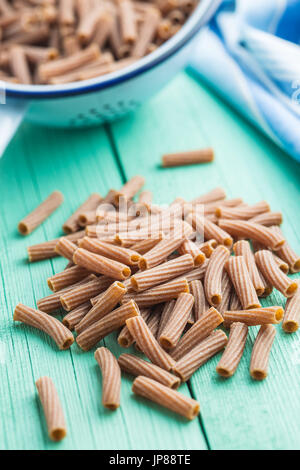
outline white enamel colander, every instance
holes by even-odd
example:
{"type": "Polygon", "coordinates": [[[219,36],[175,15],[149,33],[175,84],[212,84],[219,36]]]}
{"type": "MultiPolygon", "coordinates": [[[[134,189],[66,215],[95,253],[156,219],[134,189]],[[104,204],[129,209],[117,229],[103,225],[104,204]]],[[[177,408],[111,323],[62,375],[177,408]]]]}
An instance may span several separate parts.
{"type": "Polygon", "coordinates": [[[201,27],[207,23],[219,6],[222,0],[200,0],[199,4],[191,16],[177,34],[152,53],[133,64],[121,70],[90,80],[62,85],[25,85],[0,82],[0,130],[0,157],[23,119],[43,125],[59,127],[77,127],[92,126],[117,119],[139,107],[146,100],[162,88],[188,61],[197,33],[201,27]]]}

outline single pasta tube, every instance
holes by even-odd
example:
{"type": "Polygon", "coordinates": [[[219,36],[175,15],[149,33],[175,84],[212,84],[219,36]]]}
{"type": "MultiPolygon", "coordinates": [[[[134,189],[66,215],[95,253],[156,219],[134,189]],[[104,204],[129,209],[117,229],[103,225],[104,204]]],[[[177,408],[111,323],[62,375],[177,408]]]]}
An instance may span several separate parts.
{"type": "Polygon", "coordinates": [[[159,342],[163,348],[168,350],[174,348],[178,342],[191,314],[192,308],[194,303],[194,299],[193,295],[187,293],[183,293],[178,296],[173,310],[170,314],[169,319],[164,328],[159,338],[159,342]]]}
{"type": "Polygon", "coordinates": [[[193,399],[182,394],[150,378],[142,376],[140,376],[135,379],[131,390],[136,394],[167,408],[184,417],[190,420],[194,419],[199,414],[200,408],[199,403],[193,399]]]}
{"type": "Polygon", "coordinates": [[[144,185],[145,181],[143,177],[139,175],[137,175],[132,178],[122,187],[120,191],[116,192],[115,197],[115,201],[114,201],[116,205],[119,205],[120,199],[122,197],[126,200],[133,198],[144,185]]]}
{"type": "Polygon", "coordinates": [[[179,341],[175,349],[171,353],[172,357],[177,361],[187,354],[203,340],[211,334],[213,330],[219,326],[223,322],[223,318],[217,310],[212,306],[208,311],[204,313],[200,319],[196,321],[192,327],[185,333],[179,341]]]}
{"type": "Polygon", "coordinates": [[[222,274],[226,261],[229,259],[230,253],[228,249],[221,245],[215,249],[209,260],[204,279],[204,286],[206,297],[211,306],[217,306],[221,303],[222,299],[222,286],[221,284],[222,274]]]}
{"type": "Polygon", "coordinates": [[[163,304],[164,305],[161,313],[159,325],[156,337],[159,338],[170,317],[172,311],[173,311],[176,301],[175,299],[168,301],[163,304]]]}
{"type": "Polygon", "coordinates": [[[97,211],[93,210],[89,210],[91,211],[85,211],[79,214],[78,217],[78,222],[80,226],[84,227],[88,225],[92,225],[97,223],[98,220],[97,215],[97,211]]]}
{"type": "Polygon", "coordinates": [[[265,288],[264,281],[256,265],[254,255],[251,250],[249,242],[246,240],[240,240],[234,244],[233,249],[236,256],[243,256],[250,278],[255,289],[258,297],[263,295],[265,288]]]}
{"type": "Polygon", "coordinates": [[[72,344],[73,344],[74,340],[72,333],[57,319],[39,310],[34,309],[26,306],[20,303],[16,307],[14,311],[13,320],[21,322],[31,326],[44,332],[50,336],[56,343],[60,350],[69,349],[72,344]]]}
{"type": "Polygon", "coordinates": [[[225,230],[233,236],[236,237],[245,237],[257,241],[261,243],[265,246],[275,251],[279,250],[283,244],[285,240],[281,235],[275,233],[269,228],[256,223],[251,222],[242,220],[235,220],[219,219],[219,227],[225,230]]]}
{"type": "MultiPolygon", "coordinates": [[[[55,250],[56,246],[60,239],[56,239],[39,244],[33,245],[27,248],[29,261],[32,262],[52,258],[58,256],[58,254],[55,250]]],[[[76,241],[84,236],[84,230],[76,233],[69,235],[63,238],[68,240],[72,242],[76,242],[76,241]]]]}
{"type": "Polygon", "coordinates": [[[187,219],[198,233],[203,233],[205,240],[215,239],[219,244],[223,245],[228,248],[231,248],[233,241],[231,236],[224,230],[222,228],[211,221],[207,217],[203,217],[195,212],[193,212],[188,215],[187,219]]]}
{"type": "Polygon", "coordinates": [[[89,275],[89,271],[86,269],[79,266],[73,266],[65,270],[56,274],[47,279],[47,283],[49,287],[53,292],[57,292],[85,278],[89,275]]]}
{"type": "Polygon", "coordinates": [[[227,198],[226,197],[226,193],[224,189],[220,187],[217,187],[191,201],[194,204],[207,204],[227,198]]]}
{"type": "Polygon", "coordinates": [[[137,39],[138,35],[137,27],[136,16],[134,9],[134,3],[130,0],[119,0],[118,6],[119,4],[120,23],[121,35],[124,43],[134,44],[137,39]]]}
{"type": "Polygon", "coordinates": [[[112,353],[106,347],[101,347],[96,350],[94,356],[101,370],[102,374],[102,403],[105,408],[112,410],[116,410],[120,405],[121,379],[121,371],[118,362],[112,353]]]}
{"type": "Polygon", "coordinates": [[[116,281],[103,293],[98,301],[90,310],[75,328],[76,332],[79,334],[86,329],[91,325],[102,318],[113,310],[113,309],[120,301],[126,292],[127,289],[125,287],[120,281],[116,281]]]}
{"type": "MultiPolygon", "coordinates": [[[[131,334],[126,324],[122,329],[118,337],[118,342],[120,346],[124,348],[128,348],[134,344],[134,339],[131,334]]],[[[150,308],[146,308],[148,309],[140,309],[140,314],[146,322],[147,322],[149,318],[152,313],[150,308]]]]}
{"type": "MultiPolygon", "coordinates": [[[[140,308],[151,306],[177,298],[180,294],[185,292],[189,293],[189,288],[187,280],[184,278],[179,278],[152,288],[139,294],[134,295],[130,296],[136,301],[140,308]]],[[[125,294],[124,298],[127,296],[125,294]]]]}
{"type": "Polygon", "coordinates": [[[189,283],[189,285],[191,294],[194,296],[194,317],[195,321],[198,321],[205,312],[209,309],[209,305],[206,299],[204,290],[202,282],[199,280],[194,280],[189,283]]]}
{"type": "Polygon", "coordinates": [[[277,289],[286,297],[290,297],[294,295],[298,288],[298,284],[283,273],[276,262],[271,252],[267,250],[261,250],[255,253],[255,260],[259,268],[263,275],[270,284],[277,289]]]}
{"type": "Polygon", "coordinates": [[[32,79],[30,70],[27,58],[25,51],[23,47],[18,45],[15,45],[10,48],[9,53],[9,59],[11,71],[14,76],[22,83],[27,84],[27,85],[32,84],[32,79]]]}
{"type": "Polygon", "coordinates": [[[281,212],[275,212],[269,211],[256,216],[250,219],[249,221],[262,225],[270,227],[271,226],[281,225],[283,220],[283,217],[281,212]]]}
{"type": "Polygon", "coordinates": [[[205,254],[200,249],[193,241],[189,240],[184,240],[184,241],[180,246],[178,250],[178,252],[182,255],[186,254],[190,254],[193,258],[195,266],[200,266],[205,262],[206,258],[205,254]]]}
{"type": "Polygon", "coordinates": [[[80,226],[78,222],[78,216],[83,212],[92,210],[96,210],[98,206],[99,206],[103,199],[102,198],[99,194],[95,193],[93,193],[72,215],[63,225],[63,231],[68,234],[75,232],[80,229],[80,226]]]}
{"type": "Polygon", "coordinates": [[[270,211],[270,206],[266,201],[262,201],[258,203],[251,206],[245,205],[231,208],[225,207],[220,207],[216,209],[215,213],[217,217],[225,219],[230,219],[247,220],[252,218],[260,214],[265,213],[270,211]]]}
{"type": "Polygon", "coordinates": [[[73,260],[73,256],[75,252],[78,247],[76,244],[71,241],[66,238],[68,237],[61,237],[55,246],[55,252],[59,255],[71,261],[73,260]]]}
{"type": "Polygon", "coordinates": [[[63,318],[62,323],[71,331],[73,331],[75,327],[85,316],[90,310],[91,309],[91,305],[89,301],[88,301],[79,306],[70,312],[63,318]]]}
{"type": "MultiPolygon", "coordinates": [[[[277,252],[277,255],[289,265],[291,273],[295,273],[300,271],[300,255],[297,255],[294,251],[290,246],[286,240],[284,243],[277,252]]],[[[280,236],[283,236],[280,228],[276,226],[272,226],[271,229],[273,232],[280,236]]]]}
{"type": "Polygon", "coordinates": [[[36,386],[38,393],[43,409],[47,425],[48,430],[48,434],[51,440],[56,441],[60,441],[66,436],[67,432],[63,409],[55,386],[51,378],[47,377],[40,377],[36,382],[36,386]]]}
{"type": "Polygon", "coordinates": [[[149,45],[152,41],[155,36],[157,29],[161,16],[159,10],[152,6],[146,11],[144,20],[140,28],[139,35],[133,48],[131,52],[131,55],[136,58],[139,58],[145,55],[146,52],[149,45]]]}
{"type": "Polygon", "coordinates": [[[220,330],[218,330],[211,333],[208,337],[203,340],[196,346],[180,359],[176,363],[172,370],[178,376],[179,376],[182,382],[186,382],[193,374],[200,367],[216,354],[224,348],[227,343],[228,339],[225,333],[220,330]]]}
{"type": "Polygon", "coordinates": [[[129,354],[121,354],[119,357],[118,362],[122,370],[130,375],[139,376],[141,375],[147,377],[156,381],[170,388],[175,389],[179,387],[180,383],[180,379],[174,375],[163,369],[151,363],[133,355],[129,354]]]}
{"type": "Polygon", "coordinates": [[[168,371],[170,371],[173,366],[175,362],[171,357],[159,344],[151,332],[144,319],[140,316],[128,319],[126,322],[126,324],[131,334],[140,350],[145,354],[152,363],[168,371]]]}
{"type": "Polygon", "coordinates": [[[57,209],[61,205],[63,201],[63,197],[62,193],[58,191],[55,191],[49,195],[47,199],[46,199],[32,212],[28,215],[21,221],[19,222],[18,227],[19,232],[23,235],[28,235],[36,228],[57,209]]]}
{"type": "Polygon", "coordinates": [[[127,248],[122,247],[113,245],[100,240],[87,237],[84,237],[79,243],[79,247],[87,250],[96,254],[104,256],[113,260],[118,261],[129,266],[137,264],[141,257],[139,253],[127,248]]]}
{"type": "Polygon", "coordinates": [[[193,269],[194,265],[193,257],[188,254],[176,258],[172,260],[159,265],[159,266],[143,271],[131,276],[131,286],[134,290],[139,292],[146,290],[155,286],[161,284],[181,275],[190,270],[193,269]]]}
{"type": "Polygon", "coordinates": [[[288,264],[279,257],[274,253],[272,253],[274,260],[278,266],[279,268],[283,273],[287,275],[289,272],[289,268],[288,264]]]}
{"type": "Polygon", "coordinates": [[[239,206],[243,204],[243,199],[239,198],[236,198],[232,199],[225,200],[219,199],[221,200],[213,202],[206,204],[204,204],[204,214],[205,216],[213,214],[215,214],[216,209],[220,207],[234,207],[239,206]]]}
{"type": "Polygon", "coordinates": [[[230,328],[230,333],[227,345],[226,344],[225,350],[216,368],[218,374],[224,377],[231,377],[235,372],[241,359],[243,354],[248,333],[248,326],[242,323],[233,323],[230,328]]]}
{"type": "Polygon", "coordinates": [[[117,329],[124,325],[127,319],[135,316],[139,316],[139,310],[136,304],[132,299],[130,301],[123,305],[117,309],[106,315],[98,321],[94,323],[87,328],[78,335],[76,339],[77,344],[85,351],[89,350],[106,336],[117,329]]]}
{"type": "Polygon", "coordinates": [[[225,264],[225,268],[231,280],[235,290],[241,302],[243,310],[248,310],[254,308],[258,308],[261,306],[257,296],[257,294],[252,282],[245,262],[243,256],[231,256],[225,264]]]}
{"type": "Polygon", "coordinates": [[[278,324],[282,320],[284,311],[281,307],[277,306],[270,307],[266,307],[256,308],[250,310],[232,311],[228,311],[224,313],[224,322],[239,322],[244,323],[249,326],[252,326],[266,324],[278,324]]]}
{"type": "Polygon", "coordinates": [[[73,261],[74,263],[87,269],[92,272],[102,274],[117,280],[123,280],[127,278],[131,275],[131,271],[129,267],[124,264],[100,255],[95,254],[88,251],[82,248],[78,248],[73,256],[73,261]]]}
{"type": "Polygon", "coordinates": [[[261,326],[261,327],[255,341],[252,352],[251,356],[250,369],[250,374],[253,379],[258,380],[262,380],[266,378],[268,374],[268,367],[270,351],[276,334],[276,330],[274,326],[270,324],[261,326]]]}
{"type": "Polygon", "coordinates": [[[143,240],[136,243],[131,246],[131,249],[137,252],[141,255],[145,254],[146,253],[156,246],[161,240],[159,239],[153,239],[149,238],[144,240],[143,240]]]}
{"type": "Polygon", "coordinates": [[[211,162],[214,160],[214,152],[212,148],[206,148],[204,149],[198,149],[200,150],[182,152],[167,154],[163,155],[162,160],[162,167],[171,167],[196,164],[211,162]]]}
{"type": "Polygon", "coordinates": [[[60,295],[60,301],[62,306],[66,311],[70,311],[83,303],[87,301],[94,296],[104,291],[114,282],[113,279],[109,278],[105,276],[101,276],[97,278],[94,278],[88,282],[82,285],[78,285],[78,286],[72,289],[68,290],[60,295]]]}
{"type": "Polygon", "coordinates": [[[295,295],[287,300],[285,308],[284,319],[283,317],[282,327],[285,332],[290,333],[297,331],[299,327],[300,311],[300,291],[299,286],[295,295]]]}
{"type": "Polygon", "coordinates": [[[163,304],[158,304],[153,307],[149,316],[145,320],[149,329],[152,333],[155,338],[157,338],[157,334],[159,326],[161,316],[163,308],[163,304]]]}

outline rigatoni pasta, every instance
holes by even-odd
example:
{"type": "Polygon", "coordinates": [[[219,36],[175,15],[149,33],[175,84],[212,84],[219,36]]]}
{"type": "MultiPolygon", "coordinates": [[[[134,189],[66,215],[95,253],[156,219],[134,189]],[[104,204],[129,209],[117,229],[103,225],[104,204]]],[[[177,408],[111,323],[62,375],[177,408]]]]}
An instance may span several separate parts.
{"type": "Polygon", "coordinates": [[[258,297],[262,296],[265,290],[264,281],[256,265],[254,255],[247,240],[239,240],[234,244],[233,249],[236,256],[242,256],[246,265],[250,278],[255,289],[258,297]]]}
{"type": "Polygon", "coordinates": [[[299,327],[300,313],[300,297],[299,280],[298,282],[298,289],[295,295],[289,298],[286,303],[285,308],[284,316],[282,324],[282,327],[285,332],[290,333],[297,331],[299,327]]]}
{"type": "Polygon", "coordinates": [[[162,160],[162,167],[171,167],[196,164],[211,162],[214,160],[214,152],[212,148],[205,148],[207,149],[202,149],[191,151],[182,152],[167,154],[163,155],[162,160]]]}
{"type": "Polygon", "coordinates": [[[237,368],[243,354],[248,333],[248,327],[243,323],[238,323],[232,323],[230,329],[230,333],[227,345],[226,344],[225,350],[216,368],[218,374],[224,377],[231,377],[235,372],[237,368]]]}
{"type": "Polygon", "coordinates": [[[96,350],[94,356],[101,370],[102,374],[102,403],[105,408],[112,410],[116,410],[120,405],[121,378],[121,374],[120,367],[117,360],[111,352],[105,347],[101,347],[96,350]]]}
{"type": "Polygon", "coordinates": [[[261,326],[261,327],[255,341],[252,352],[251,356],[250,369],[250,374],[253,379],[258,380],[262,380],[266,378],[268,374],[268,368],[269,356],[272,345],[276,334],[276,330],[274,326],[270,324],[261,326]]]}
{"type": "Polygon", "coordinates": [[[18,227],[19,232],[23,235],[29,235],[36,228],[47,218],[62,204],[63,200],[63,194],[59,191],[55,191],[49,195],[47,199],[40,204],[36,209],[19,222],[18,227]]]}
{"type": "Polygon", "coordinates": [[[97,208],[100,204],[103,199],[99,194],[95,193],[93,193],[72,215],[63,225],[63,231],[68,234],[73,233],[79,230],[80,226],[78,222],[78,217],[82,212],[90,210],[96,210],[97,208]]]}
{"type": "Polygon", "coordinates": [[[188,293],[183,293],[178,296],[173,310],[170,314],[169,318],[163,330],[160,335],[159,339],[160,345],[166,349],[170,349],[174,348],[177,344],[184,329],[190,316],[194,302],[194,296],[188,293]]]}
{"type": "Polygon", "coordinates": [[[279,267],[274,258],[271,252],[267,250],[260,250],[255,253],[255,260],[259,268],[263,275],[266,279],[271,285],[279,290],[284,296],[289,297],[295,294],[298,288],[298,284],[286,276],[279,267]]]}
{"type": "Polygon", "coordinates": [[[235,291],[239,298],[243,309],[247,310],[260,307],[260,303],[258,299],[257,294],[252,282],[245,262],[243,256],[235,256],[229,258],[225,265],[225,268],[227,271],[233,284],[235,291]]]}
{"type": "Polygon", "coordinates": [[[217,307],[221,303],[222,299],[222,287],[221,282],[223,269],[230,255],[229,250],[223,246],[218,246],[210,257],[208,266],[206,270],[204,281],[204,286],[206,297],[210,305],[217,307]]]}
{"type": "Polygon", "coordinates": [[[130,268],[126,265],[122,263],[110,259],[103,256],[92,253],[82,248],[78,248],[74,254],[73,259],[74,263],[85,268],[89,271],[105,275],[114,279],[120,280],[124,280],[130,276],[131,272],[130,268]]]}
{"type": "Polygon", "coordinates": [[[268,324],[278,324],[282,320],[284,311],[281,307],[277,306],[271,306],[273,307],[268,307],[254,308],[250,310],[230,311],[224,312],[224,322],[240,322],[244,323],[249,326],[268,324]]]}

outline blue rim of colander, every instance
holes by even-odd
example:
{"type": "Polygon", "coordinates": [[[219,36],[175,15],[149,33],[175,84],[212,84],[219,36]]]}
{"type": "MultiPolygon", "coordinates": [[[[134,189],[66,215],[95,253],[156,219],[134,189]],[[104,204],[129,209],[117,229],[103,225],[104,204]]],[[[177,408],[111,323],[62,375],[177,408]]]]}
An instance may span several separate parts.
{"type": "Polygon", "coordinates": [[[191,40],[203,25],[207,23],[216,11],[222,0],[200,0],[200,3],[185,24],[176,35],[164,44],[157,50],[133,64],[119,71],[97,78],[65,85],[22,85],[5,83],[5,91],[7,96],[14,98],[46,99],[49,98],[60,98],[89,93],[112,87],[123,82],[134,78],[160,64],[176,53],[191,40]]]}

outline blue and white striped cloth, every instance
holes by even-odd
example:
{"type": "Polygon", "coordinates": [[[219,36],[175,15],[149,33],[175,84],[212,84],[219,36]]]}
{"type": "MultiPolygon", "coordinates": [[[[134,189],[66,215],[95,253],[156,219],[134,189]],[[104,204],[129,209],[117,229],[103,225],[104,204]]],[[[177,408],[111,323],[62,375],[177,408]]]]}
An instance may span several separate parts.
{"type": "Polygon", "coordinates": [[[208,27],[199,32],[199,40],[190,65],[193,70],[221,94],[226,100],[288,153],[300,162],[300,0],[224,0],[219,11],[208,27]]]}

